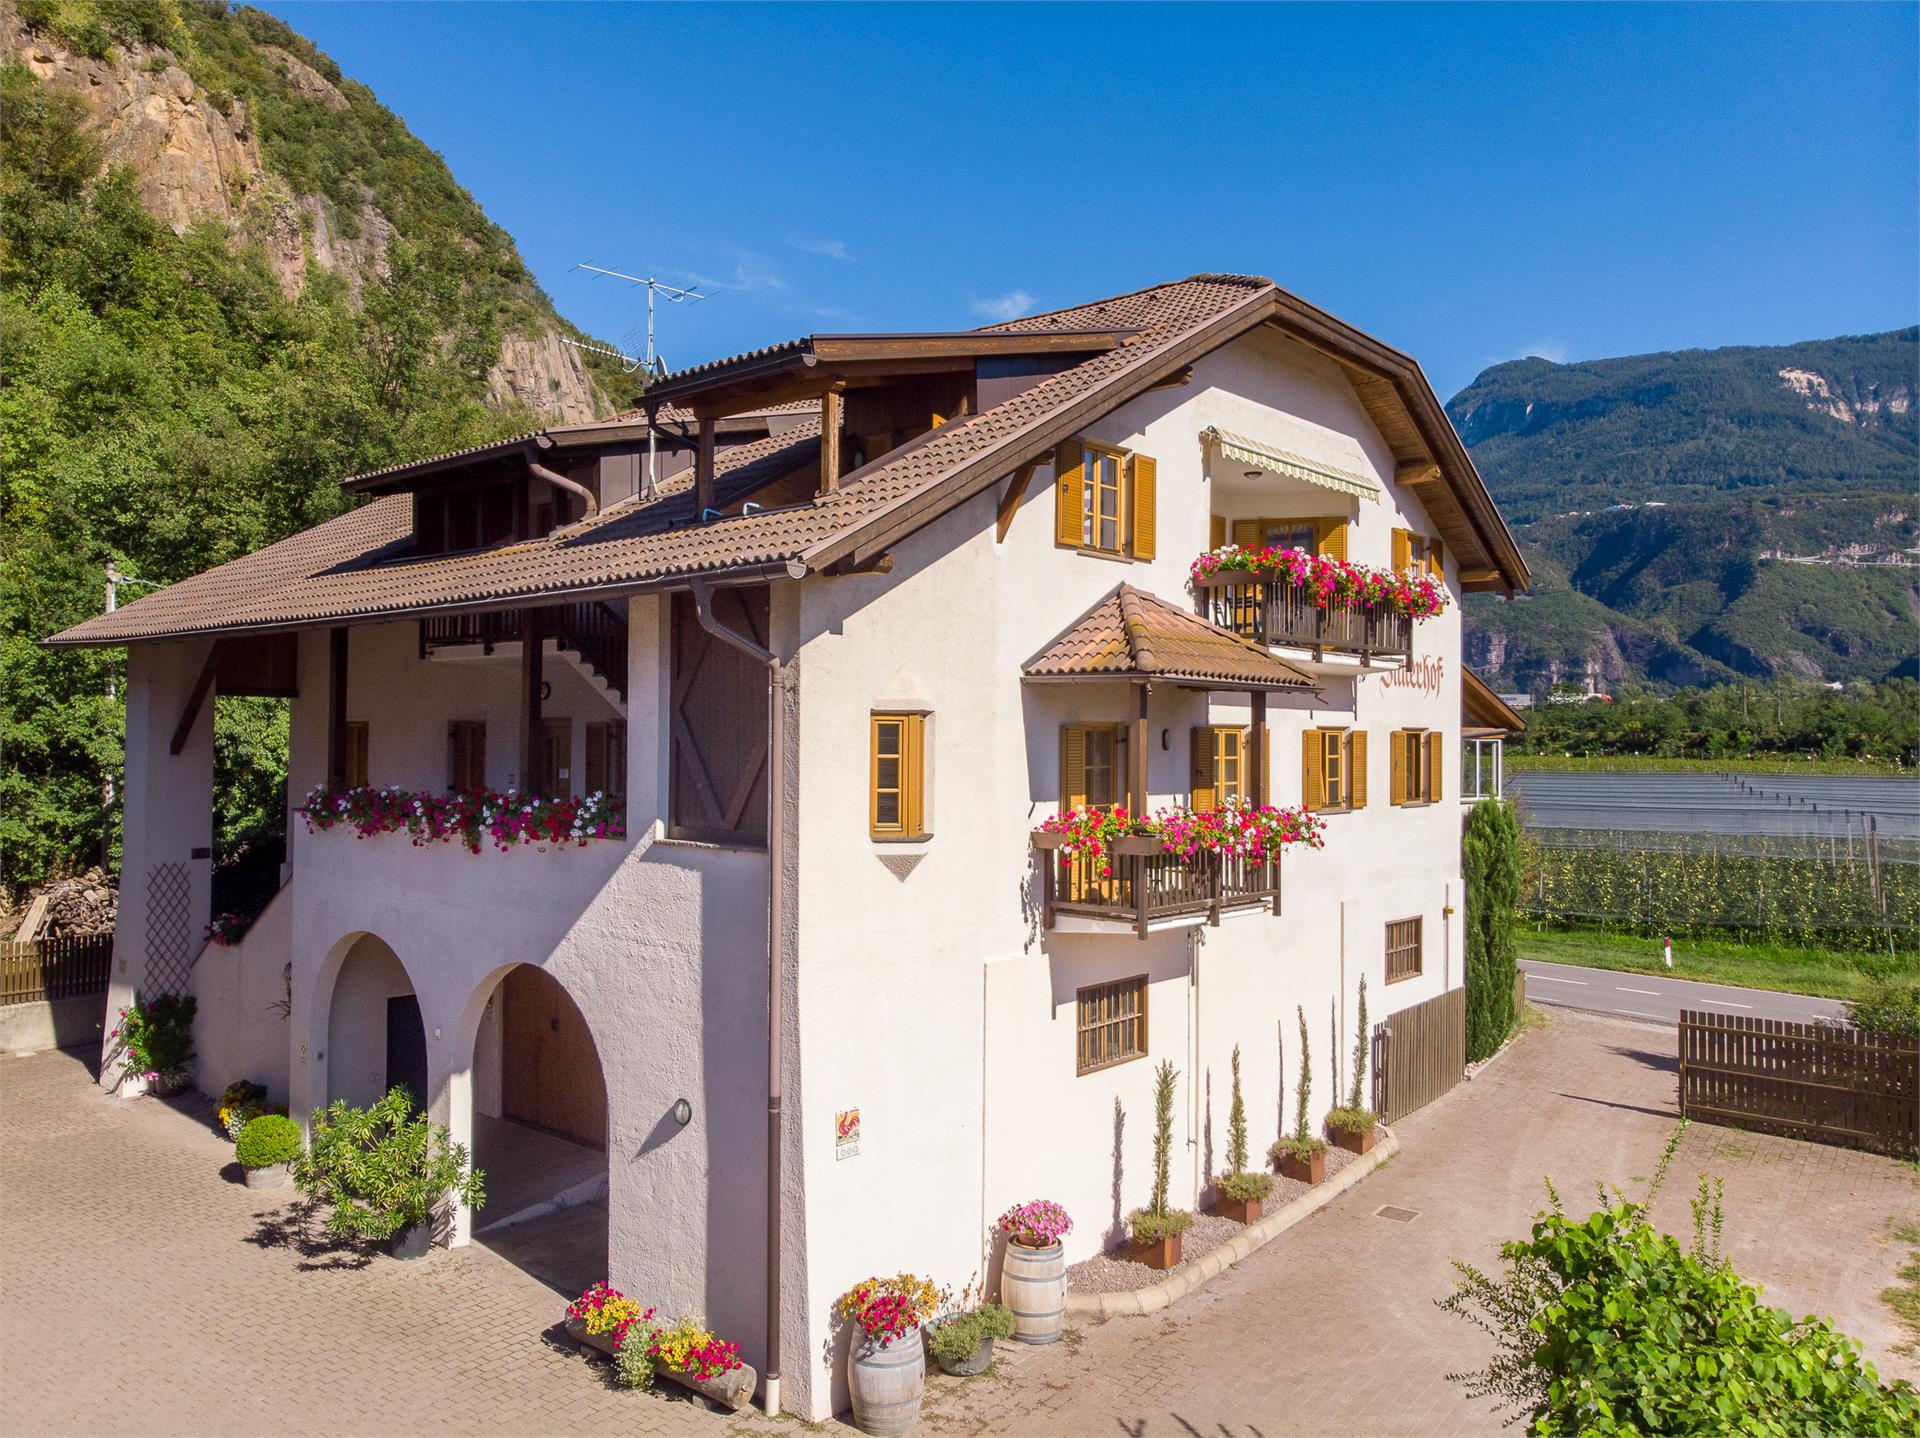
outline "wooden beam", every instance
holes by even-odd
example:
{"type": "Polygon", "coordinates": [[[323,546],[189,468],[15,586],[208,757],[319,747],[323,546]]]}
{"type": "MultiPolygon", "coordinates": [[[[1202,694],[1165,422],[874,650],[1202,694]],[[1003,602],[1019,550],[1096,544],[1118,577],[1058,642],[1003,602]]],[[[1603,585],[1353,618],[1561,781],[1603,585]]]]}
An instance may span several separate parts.
{"type": "Polygon", "coordinates": [[[1400,485],[1416,488],[1438,485],[1443,482],[1443,475],[1439,465],[1430,460],[1415,460],[1399,463],[1395,476],[1400,485]]]}
{"type": "Polygon", "coordinates": [[[328,787],[337,790],[344,787],[347,767],[347,747],[346,724],[348,678],[349,630],[342,625],[329,631],[328,688],[328,787]]]}
{"type": "Polygon", "coordinates": [[[1130,813],[1137,817],[1149,811],[1148,760],[1149,746],[1148,727],[1149,683],[1135,683],[1136,702],[1135,711],[1131,721],[1128,763],[1129,773],[1128,791],[1130,813]]]}
{"type": "Polygon", "coordinates": [[[521,612],[520,628],[522,649],[522,705],[523,717],[520,792],[524,795],[541,795],[547,779],[544,773],[544,736],[542,723],[544,642],[546,611],[539,609],[528,609],[521,612]]]}
{"type": "Polygon", "coordinates": [[[838,488],[841,469],[841,439],[844,411],[843,394],[838,386],[829,390],[822,396],[819,493],[823,495],[832,493],[838,488]]]}
{"type": "Polygon", "coordinates": [[[1243,757],[1247,778],[1245,789],[1248,803],[1257,806],[1265,802],[1266,786],[1265,766],[1268,693],[1262,689],[1251,690],[1251,725],[1249,739],[1249,752],[1243,757]]]}
{"type": "Polygon", "coordinates": [[[706,511],[713,507],[713,491],[715,460],[715,420],[711,417],[702,417],[699,422],[698,442],[695,466],[695,489],[696,523],[704,523],[706,511]]]}
{"type": "Polygon", "coordinates": [[[1190,365],[1151,386],[1146,392],[1150,393],[1164,389],[1183,387],[1191,383],[1194,376],[1194,367],[1190,365]]]}
{"type": "Polygon", "coordinates": [[[1039,462],[1031,459],[1019,467],[1011,477],[997,508],[996,523],[996,543],[1003,543],[1039,462]]]}
{"type": "Polygon", "coordinates": [[[169,752],[176,757],[183,751],[201,708],[213,687],[219,664],[222,642],[216,640],[211,648],[200,672],[186,700],[170,741],[169,752]]]}
{"type": "Polygon", "coordinates": [[[1499,581],[1501,577],[1500,570],[1488,568],[1480,569],[1463,569],[1458,573],[1461,584],[1481,584],[1499,581]]]}

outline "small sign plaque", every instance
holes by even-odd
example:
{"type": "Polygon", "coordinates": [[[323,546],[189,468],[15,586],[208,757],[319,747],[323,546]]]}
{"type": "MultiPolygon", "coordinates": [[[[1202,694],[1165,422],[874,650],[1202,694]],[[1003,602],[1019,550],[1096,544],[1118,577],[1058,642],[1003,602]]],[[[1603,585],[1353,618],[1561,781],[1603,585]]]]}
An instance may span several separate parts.
{"type": "Polygon", "coordinates": [[[844,1160],[858,1155],[860,1151],[860,1110],[856,1108],[836,1112],[836,1160],[844,1160]]]}

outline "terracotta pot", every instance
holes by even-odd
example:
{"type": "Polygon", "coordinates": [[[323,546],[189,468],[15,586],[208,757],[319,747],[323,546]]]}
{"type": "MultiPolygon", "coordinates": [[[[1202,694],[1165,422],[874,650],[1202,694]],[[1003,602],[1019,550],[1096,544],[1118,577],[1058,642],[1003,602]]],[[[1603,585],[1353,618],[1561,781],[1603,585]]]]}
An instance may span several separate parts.
{"type": "Polygon", "coordinates": [[[889,1438],[907,1433],[918,1422],[925,1381],[925,1350],[922,1332],[918,1328],[885,1346],[856,1341],[849,1360],[849,1387],[856,1426],[863,1432],[889,1438]]]}
{"type": "Polygon", "coordinates": [[[1252,1223],[1260,1217],[1262,1210],[1262,1200],[1258,1199],[1237,1200],[1228,1198],[1221,1198],[1215,1206],[1220,1216],[1244,1225],[1252,1223]]]}
{"type": "Polygon", "coordinates": [[[1356,1132],[1348,1130],[1332,1129],[1330,1133],[1332,1142],[1343,1149],[1358,1155],[1362,1155],[1370,1151],[1374,1145],[1376,1129],[1369,1129],[1363,1132],[1356,1132]]]}
{"type": "Polygon", "coordinates": [[[1150,1243],[1143,1243],[1137,1240],[1132,1243],[1131,1258],[1157,1270],[1168,1270],[1178,1265],[1181,1260],[1182,1234],[1172,1234],[1150,1243]]]}
{"type": "Polygon", "coordinates": [[[1054,1343],[1061,1337],[1064,1326],[1066,1286],[1063,1244],[1056,1243],[1037,1248],[1011,1241],[1007,1245],[1000,1288],[1002,1302],[1014,1313],[1015,1337],[1020,1342],[1038,1345],[1054,1343]]]}
{"type": "Polygon", "coordinates": [[[1305,1160],[1289,1155],[1283,1155],[1279,1160],[1279,1169],[1284,1177],[1316,1186],[1325,1179],[1326,1158],[1324,1152],[1314,1154],[1311,1159],[1305,1160]]]}
{"type": "Polygon", "coordinates": [[[270,1189],[282,1186],[288,1178],[289,1164],[284,1162],[256,1168],[250,1167],[244,1169],[244,1185],[251,1189],[270,1189]]]}

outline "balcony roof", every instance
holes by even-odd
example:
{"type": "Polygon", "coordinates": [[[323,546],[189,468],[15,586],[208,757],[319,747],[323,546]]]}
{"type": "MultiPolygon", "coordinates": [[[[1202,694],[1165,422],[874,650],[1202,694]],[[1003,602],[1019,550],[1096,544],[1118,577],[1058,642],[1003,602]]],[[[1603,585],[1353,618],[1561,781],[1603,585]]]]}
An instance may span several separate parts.
{"type": "Polygon", "coordinates": [[[1123,584],[1087,612],[1022,670],[1030,680],[1083,680],[1106,679],[1160,680],[1189,686],[1230,690],[1316,690],[1316,680],[1255,644],[1144,591],[1123,584]]]}

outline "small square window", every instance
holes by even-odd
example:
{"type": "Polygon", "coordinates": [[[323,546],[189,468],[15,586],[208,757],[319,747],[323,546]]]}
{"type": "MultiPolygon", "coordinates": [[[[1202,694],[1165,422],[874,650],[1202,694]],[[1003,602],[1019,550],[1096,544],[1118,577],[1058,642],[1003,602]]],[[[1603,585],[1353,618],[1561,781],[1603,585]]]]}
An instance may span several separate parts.
{"type": "Polygon", "coordinates": [[[1081,1076],[1144,1056],[1147,1051],[1147,977],[1142,975],[1123,980],[1079,989],[1076,996],[1077,1031],[1076,1076],[1081,1076]]]}
{"type": "Polygon", "coordinates": [[[1423,967],[1422,944],[1422,920],[1419,916],[1390,922],[1386,926],[1386,981],[1390,983],[1420,975],[1423,967]]]}

